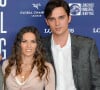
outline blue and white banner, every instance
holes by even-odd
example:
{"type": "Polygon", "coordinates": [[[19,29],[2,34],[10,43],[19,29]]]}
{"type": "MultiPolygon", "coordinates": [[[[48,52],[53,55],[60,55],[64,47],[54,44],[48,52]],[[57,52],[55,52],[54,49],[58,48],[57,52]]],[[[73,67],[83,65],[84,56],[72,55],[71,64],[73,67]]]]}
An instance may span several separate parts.
{"type": "MultiPolygon", "coordinates": [[[[44,15],[44,8],[48,0],[0,0],[0,53],[2,54],[3,58],[4,59],[5,59],[10,55],[13,42],[17,32],[19,31],[19,29],[25,26],[34,25],[38,28],[42,36],[46,36],[51,33],[49,28],[47,26],[45,22],[44,15]]],[[[100,13],[99,9],[100,7],[100,1],[98,0],[66,0],[69,4],[71,11],[72,20],[69,26],[70,33],[71,32],[77,34],[79,34],[85,36],[94,38],[96,41],[96,43],[98,48],[99,54],[99,58],[100,56],[100,17],[99,19],[100,13]]]]}

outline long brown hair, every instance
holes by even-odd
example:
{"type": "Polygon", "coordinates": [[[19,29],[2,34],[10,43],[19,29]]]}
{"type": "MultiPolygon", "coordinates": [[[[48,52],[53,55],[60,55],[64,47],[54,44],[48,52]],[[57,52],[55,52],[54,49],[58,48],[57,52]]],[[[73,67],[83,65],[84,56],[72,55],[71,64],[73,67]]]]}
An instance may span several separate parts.
{"type": "Polygon", "coordinates": [[[45,56],[45,52],[42,46],[41,41],[40,35],[36,27],[32,26],[26,26],[28,27],[24,27],[18,32],[16,37],[14,43],[12,50],[11,56],[8,58],[8,63],[9,61],[8,65],[5,70],[5,81],[6,79],[9,75],[11,71],[12,66],[16,65],[16,75],[20,74],[21,72],[21,66],[22,62],[21,53],[21,49],[20,45],[23,37],[23,34],[30,32],[34,34],[36,36],[36,40],[37,46],[35,53],[33,57],[34,57],[34,62],[32,64],[32,68],[33,70],[34,66],[36,66],[38,71],[38,75],[40,78],[41,80],[42,78],[42,77],[46,72],[46,78],[48,74],[48,68],[45,64],[45,59],[46,61],[45,56]]]}

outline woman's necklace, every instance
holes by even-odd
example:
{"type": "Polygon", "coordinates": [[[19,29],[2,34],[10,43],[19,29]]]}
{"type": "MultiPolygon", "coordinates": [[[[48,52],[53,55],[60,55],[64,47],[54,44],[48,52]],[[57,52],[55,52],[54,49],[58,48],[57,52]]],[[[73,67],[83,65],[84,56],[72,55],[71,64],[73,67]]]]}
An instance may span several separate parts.
{"type": "Polygon", "coordinates": [[[30,64],[23,64],[21,65],[22,71],[20,75],[21,80],[22,84],[29,76],[32,70],[32,68],[30,64]]]}
{"type": "Polygon", "coordinates": [[[21,65],[22,71],[24,71],[25,72],[33,70],[32,69],[32,65],[30,64],[23,64],[21,65]]]}
{"type": "Polygon", "coordinates": [[[23,74],[21,77],[21,82],[23,83],[25,80],[25,76],[23,74]]]}

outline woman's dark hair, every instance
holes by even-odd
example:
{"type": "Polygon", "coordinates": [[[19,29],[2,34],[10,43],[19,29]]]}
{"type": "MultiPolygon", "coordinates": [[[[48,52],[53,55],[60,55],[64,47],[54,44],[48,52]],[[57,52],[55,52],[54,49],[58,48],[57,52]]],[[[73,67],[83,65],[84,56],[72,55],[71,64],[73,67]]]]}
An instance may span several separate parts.
{"type": "Polygon", "coordinates": [[[16,65],[16,75],[20,74],[22,70],[21,69],[22,60],[21,53],[21,48],[20,44],[21,46],[21,42],[23,38],[23,36],[24,34],[29,32],[33,33],[36,37],[36,39],[37,47],[34,56],[33,54],[34,60],[34,62],[32,64],[32,68],[33,70],[34,66],[36,66],[38,71],[38,75],[40,78],[41,80],[42,78],[42,77],[46,72],[46,78],[48,73],[48,68],[45,64],[45,52],[42,46],[41,41],[40,35],[37,28],[33,26],[26,26],[28,27],[24,27],[18,32],[16,37],[14,43],[12,50],[11,56],[8,58],[8,63],[9,61],[8,65],[5,70],[5,79],[8,77],[11,71],[12,66],[16,65]]]}

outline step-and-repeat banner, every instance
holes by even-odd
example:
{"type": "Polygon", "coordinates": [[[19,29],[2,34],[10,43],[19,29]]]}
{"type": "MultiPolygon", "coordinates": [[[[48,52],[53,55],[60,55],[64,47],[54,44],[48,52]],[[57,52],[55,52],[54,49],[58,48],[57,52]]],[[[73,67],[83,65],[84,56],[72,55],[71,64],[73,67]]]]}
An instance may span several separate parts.
{"type": "MultiPolygon", "coordinates": [[[[45,22],[44,15],[44,8],[48,0],[0,0],[0,53],[2,54],[3,58],[4,59],[5,59],[10,55],[13,42],[16,35],[16,34],[20,29],[21,28],[25,26],[34,25],[38,28],[42,36],[46,36],[50,34],[51,33],[49,28],[47,26],[45,22]]],[[[71,11],[72,21],[69,26],[70,33],[71,32],[77,34],[94,38],[96,41],[96,43],[98,48],[99,54],[99,58],[100,56],[100,9],[100,1],[98,0],[65,0],[70,3],[69,4],[71,11]]]]}

